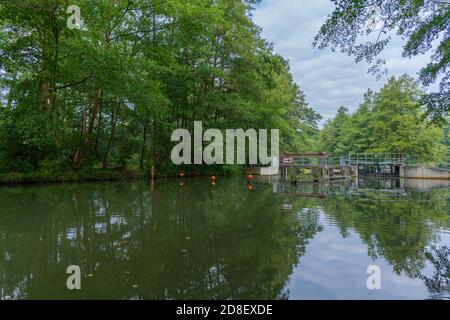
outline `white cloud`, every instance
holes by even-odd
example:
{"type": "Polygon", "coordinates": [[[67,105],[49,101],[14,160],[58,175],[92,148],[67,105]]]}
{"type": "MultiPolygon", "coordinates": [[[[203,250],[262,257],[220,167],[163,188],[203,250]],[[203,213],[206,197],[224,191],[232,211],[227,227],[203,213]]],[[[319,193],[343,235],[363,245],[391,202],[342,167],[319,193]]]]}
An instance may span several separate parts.
{"type": "Polygon", "coordinates": [[[429,60],[429,56],[425,55],[408,59],[402,57],[402,48],[403,40],[393,34],[393,41],[383,53],[381,57],[386,60],[389,73],[378,81],[375,76],[367,73],[369,66],[365,63],[355,64],[353,58],[339,52],[332,52],[328,49],[319,50],[312,47],[314,37],[327,17],[333,11],[333,4],[328,0],[317,0],[313,1],[301,0],[263,0],[262,4],[257,8],[254,14],[254,21],[263,28],[263,35],[268,41],[273,43],[276,51],[290,61],[294,78],[304,92],[308,101],[313,108],[324,116],[324,120],[333,117],[339,107],[343,105],[354,111],[362,101],[364,93],[369,89],[377,90],[385,84],[388,77],[405,73],[415,76],[429,60]]]}

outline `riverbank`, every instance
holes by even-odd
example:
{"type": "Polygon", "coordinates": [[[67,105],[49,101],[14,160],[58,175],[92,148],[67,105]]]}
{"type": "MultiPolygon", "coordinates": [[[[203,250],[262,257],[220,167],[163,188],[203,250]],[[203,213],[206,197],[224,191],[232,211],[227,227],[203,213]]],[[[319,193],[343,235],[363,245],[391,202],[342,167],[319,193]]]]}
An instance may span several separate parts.
{"type": "Polygon", "coordinates": [[[74,170],[62,172],[39,171],[24,173],[9,173],[0,175],[0,184],[7,185],[29,184],[52,183],[79,182],[102,181],[127,180],[143,178],[146,174],[142,171],[121,170],[107,169],[86,169],[84,170],[74,170]]]}
{"type": "MultiPolygon", "coordinates": [[[[106,169],[88,168],[86,169],[76,170],[56,171],[42,170],[24,173],[20,173],[14,172],[10,173],[0,174],[0,185],[42,184],[55,183],[80,182],[109,181],[126,180],[148,179],[152,178],[148,170],[134,169],[106,169]]],[[[165,168],[155,172],[154,179],[159,179],[180,177],[180,173],[185,178],[215,175],[220,176],[227,176],[242,173],[242,168],[226,166],[222,167],[206,167],[201,166],[197,167],[175,167],[165,168]]]]}

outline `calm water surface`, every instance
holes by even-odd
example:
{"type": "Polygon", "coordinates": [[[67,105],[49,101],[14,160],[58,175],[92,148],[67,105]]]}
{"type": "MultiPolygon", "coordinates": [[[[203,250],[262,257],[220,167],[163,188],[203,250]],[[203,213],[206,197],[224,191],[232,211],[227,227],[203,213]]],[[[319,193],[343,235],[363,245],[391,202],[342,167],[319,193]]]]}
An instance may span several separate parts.
{"type": "Polygon", "coordinates": [[[191,179],[154,182],[76,184],[12,188],[0,186],[0,299],[98,299],[421,299],[450,297],[449,279],[450,275],[450,189],[447,182],[362,179],[335,184],[303,185],[295,188],[276,182],[254,182],[250,188],[243,178],[220,179],[214,188],[208,179],[191,179]],[[69,291],[66,286],[68,265],[80,265],[82,272],[82,291],[69,291]],[[381,267],[381,290],[369,291],[365,283],[370,275],[366,273],[370,264],[381,267]]]}

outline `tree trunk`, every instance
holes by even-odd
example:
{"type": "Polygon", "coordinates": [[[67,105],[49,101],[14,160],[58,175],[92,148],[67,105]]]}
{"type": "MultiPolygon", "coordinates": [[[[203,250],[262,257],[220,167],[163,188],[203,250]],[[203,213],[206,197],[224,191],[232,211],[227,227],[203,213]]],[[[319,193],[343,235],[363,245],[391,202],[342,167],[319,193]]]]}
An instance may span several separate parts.
{"type": "Polygon", "coordinates": [[[93,154],[97,154],[99,144],[100,140],[100,134],[102,122],[102,109],[100,109],[97,123],[97,127],[95,141],[93,149],[93,154]]]}
{"type": "Polygon", "coordinates": [[[103,169],[106,169],[108,165],[108,159],[110,150],[116,127],[118,115],[120,107],[120,103],[117,108],[116,112],[113,113],[113,116],[111,120],[111,132],[108,141],[107,147],[105,152],[103,162],[103,166],[102,164],[103,169]]]}
{"type": "Polygon", "coordinates": [[[144,164],[145,150],[146,145],[147,127],[147,116],[144,123],[143,131],[142,146],[140,160],[140,166],[142,170],[144,168],[144,164]]]}
{"type": "Polygon", "coordinates": [[[82,135],[82,140],[81,144],[77,148],[73,161],[73,167],[77,169],[82,168],[83,161],[89,151],[91,144],[91,138],[96,118],[100,110],[102,101],[102,90],[98,89],[97,91],[93,109],[92,111],[87,129],[85,129],[82,135]]]}

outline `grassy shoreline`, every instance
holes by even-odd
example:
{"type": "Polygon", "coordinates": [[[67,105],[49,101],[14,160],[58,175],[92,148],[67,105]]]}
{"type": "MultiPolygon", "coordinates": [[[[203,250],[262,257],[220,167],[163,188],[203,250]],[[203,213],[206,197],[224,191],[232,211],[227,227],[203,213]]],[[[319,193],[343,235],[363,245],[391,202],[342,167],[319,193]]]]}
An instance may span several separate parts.
{"type": "Polygon", "coordinates": [[[26,173],[18,173],[14,172],[12,173],[0,174],[0,185],[11,185],[32,184],[55,183],[78,182],[103,181],[128,180],[144,178],[146,174],[142,171],[138,171],[102,169],[91,169],[89,170],[80,170],[78,171],[74,170],[62,172],[37,171],[26,173]]]}
{"type": "MultiPolygon", "coordinates": [[[[55,171],[43,170],[24,173],[15,172],[0,174],[0,185],[13,185],[61,183],[74,182],[84,182],[129,180],[146,179],[150,179],[150,175],[147,170],[113,169],[96,169],[90,168],[88,169],[77,170],[55,171]]],[[[226,168],[208,167],[186,168],[185,167],[165,169],[155,173],[155,179],[159,179],[179,177],[182,171],[185,178],[207,176],[211,175],[224,176],[232,175],[243,172],[238,168],[226,168]]]]}

